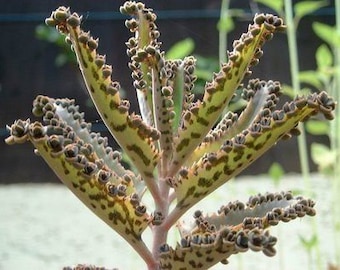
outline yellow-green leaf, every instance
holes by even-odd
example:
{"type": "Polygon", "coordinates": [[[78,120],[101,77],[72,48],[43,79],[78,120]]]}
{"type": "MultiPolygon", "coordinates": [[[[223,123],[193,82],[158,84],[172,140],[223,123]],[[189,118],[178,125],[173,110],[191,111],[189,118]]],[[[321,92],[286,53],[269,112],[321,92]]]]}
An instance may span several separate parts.
{"type": "Polygon", "coordinates": [[[309,120],[305,125],[307,132],[313,135],[329,135],[330,133],[330,127],[329,123],[324,121],[318,120],[309,120]]]}
{"type": "Polygon", "coordinates": [[[168,59],[181,59],[185,57],[190,55],[193,51],[195,47],[195,44],[192,38],[187,38],[180,41],[179,41],[170,47],[170,48],[167,52],[165,58],[168,59]]]}
{"type": "Polygon", "coordinates": [[[300,18],[300,19],[304,16],[311,14],[322,7],[326,6],[328,3],[328,1],[300,1],[302,2],[297,2],[294,6],[295,16],[300,18]]]}
{"type": "Polygon", "coordinates": [[[333,64],[333,56],[331,51],[328,46],[329,45],[323,44],[317,48],[316,54],[316,58],[317,66],[319,70],[323,70],[323,69],[331,67],[333,64]]]}

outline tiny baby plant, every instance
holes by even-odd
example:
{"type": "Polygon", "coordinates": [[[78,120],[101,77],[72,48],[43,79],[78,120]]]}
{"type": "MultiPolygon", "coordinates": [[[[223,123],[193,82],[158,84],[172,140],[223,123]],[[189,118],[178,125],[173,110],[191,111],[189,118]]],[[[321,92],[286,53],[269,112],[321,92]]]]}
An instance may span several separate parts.
{"type": "MultiPolygon", "coordinates": [[[[155,23],[156,15],[142,4],[128,1],[119,10],[133,18],[125,22],[133,36],[126,43],[133,83],[139,103],[140,115],[130,110],[129,100],[120,99],[120,82],[112,80],[112,67],[106,63],[105,56],[97,53],[99,41],[81,29],[81,17],[64,7],[58,7],[46,21],[47,25],[56,27],[73,49],[89,93],[103,121],[128,157],[138,173],[131,172],[121,164],[121,154],[108,146],[107,138],[91,131],[91,125],[85,121],[73,99],[38,96],[33,103],[33,114],[42,117],[42,121],[18,120],[8,128],[11,135],[5,140],[9,144],[31,142],[39,155],[43,158],[66,186],[90,209],[128,242],[145,262],[147,269],[207,269],[220,262],[226,264],[231,255],[248,251],[261,251],[268,256],[275,255],[276,238],[269,233],[269,227],[307,215],[315,216],[314,201],[287,192],[259,194],[249,198],[248,202],[227,202],[211,214],[196,209],[192,221],[180,219],[194,205],[235,176],[281,139],[298,134],[297,124],[316,114],[323,114],[326,119],[332,119],[335,102],[324,92],[296,98],[284,104],[281,110],[276,108],[280,91],[279,82],[251,79],[242,92],[247,104],[240,115],[232,112],[221,115],[232,99],[235,91],[251,73],[250,68],[258,63],[263,53],[261,47],[277,32],[286,29],[281,19],[269,14],[257,14],[246,33],[234,42],[232,51],[228,53],[228,60],[205,86],[204,94],[201,100],[195,98],[192,92],[195,80],[195,58],[189,57],[179,60],[166,60],[159,41],[160,33],[155,23]],[[180,236],[177,245],[171,246],[168,242],[168,231],[175,226],[180,236]],[[152,244],[147,245],[142,236],[148,228],[152,233],[152,244]],[[154,208],[146,207],[144,199],[147,192],[152,196],[154,208]]],[[[70,269],[98,269],[90,265],[81,264],[70,269]]]]}

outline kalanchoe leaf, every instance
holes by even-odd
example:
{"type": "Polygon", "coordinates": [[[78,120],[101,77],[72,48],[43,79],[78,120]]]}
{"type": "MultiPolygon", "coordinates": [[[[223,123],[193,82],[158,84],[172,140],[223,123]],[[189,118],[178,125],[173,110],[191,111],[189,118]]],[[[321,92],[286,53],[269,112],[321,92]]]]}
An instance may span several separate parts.
{"type": "Polygon", "coordinates": [[[158,152],[155,148],[153,141],[158,139],[158,134],[156,130],[144,123],[137,127],[132,125],[132,116],[128,114],[129,107],[129,103],[121,99],[119,95],[119,83],[111,81],[111,76],[112,70],[111,66],[104,64],[104,57],[95,53],[98,46],[98,41],[93,39],[91,36],[80,29],[80,18],[76,13],[71,14],[69,9],[60,8],[53,12],[49,21],[54,20],[54,23],[60,32],[66,34],[71,42],[76,55],[85,81],[90,95],[94,102],[104,122],[123,149],[128,153],[131,159],[140,172],[152,192],[156,192],[153,183],[148,181],[159,158],[158,152]],[[79,18],[79,23],[74,23],[75,18],[79,18]]]}
{"type": "Polygon", "coordinates": [[[306,199],[300,196],[293,196],[291,192],[282,192],[280,193],[273,193],[259,194],[255,196],[251,196],[246,204],[239,201],[229,202],[227,205],[221,206],[217,213],[205,216],[204,217],[202,211],[196,211],[194,216],[196,221],[188,225],[184,220],[177,224],[182,237],[201,231],[203,227],[208,228],[213,228],[219,230],[227,226],[231,226],[239,228],[248,229],[258,228],[265,229],[271,226],[277,225],[280,221],[287,222],[293,220],[298,217],[302,217],[306,215],[315,216],[314,203],[311,199],[306,199]]]}
{"type": "Polygon", "coordinates": [[[135,33],[135,37],[130,38],[126,43],[127,47],[127,53],[131,60],[129,66],[132,71],[132,77],[134,80],[134,85],[136,89],[140,109],[143,120],[150,125],[152,125],[154,120],[153,103],[152,91],[153,85],[151,70],[153,65],[157,64],[157,61],[152,60],[153,56],[150,56],[151,48],[155,51],[160,48],[160,44],[157,40],[159,33],[155,24],[156,16],[151,9],[147,9],[143,3],[127,2],[119,9],[121,13],[130,15],[134,18],[126,21],[126,27],[133,33],[135,33]],[[149,48],[148,52],[145,48],[149,48]]]}
{"type": "Polygon", "coordinates": [[[196,76],[194,74],[195,70],[195,66],[196,60],[191,56],[183,58],[185,60],[167,60],[167,64],[171,65],[169,78],[168,82],[173,89],[174,111],[174,119],[172,123],[173,131],[174,136],[177,136],[178,129],[180,125],[182,116],[182,112],[187,110],[190,106],[193,100],[194,96],[192,92],[193,87],[196,80],[196,76]]]}
{"type": "Polygon", "coordinates": [[[92,265],[80,264],[78,264],[74,266],[69,266],[63,267],[63,270],[119,270],[116,268],[110,268],[100,267],[92,265]]]}
{"type": "MultiPolygon", "coordinates": [[[[203,142],[197,147],[192,155],[187,160],[186,165],[190,166],[206,153],[214,152],[218,150],[223,142],[229,139],[231,139],[244,130],[248,129],[253,122],[257,122],[264,116],[269,116],[275,107],[278,100],[278,96],[280,93],[280,83],[271,81],[266,82],[255,79],[249,81],[248,87],[244,89],[243,96],[247,101],[247,105],[239,116],[235,113],[230,112],[225,115],[214,129],[209,132],[203,142]]],[[[250,132],[260,133],[260,125],[252,124],[250,132]]]]}
{"type": "Polygon", "coordinates": [[[131,60],[129,66],[132,71],[132,76],[137,92],[137,96],[142,117],[148,124],[153,124],[160,134],[160,138],[158,148],[162,150],[162,154],[161,167],[163,172],[167,172],[167,163],[172,151],[172,144],[173,132],[171,124],[173,117],[173,112],[172,87],[168,81],[172,71],[170,69],[164,58],[164,53],[160,51],[160,44],[157,40],[159,34],[155,22],[156,16],[151,10],[146,8],[143,4],[131,2],[127,2],[121,8],[121,13],[130,14],[133,18],[125,22],[130,31],[135,33],[135,37],[130,38],[126,44],[128,48],[127,53],[131,60]]]}
{"type": "MultiPolygon", "coordinates": [[[[126,178],[121,178],[104,165],[102,161],[98,159],[92,147],[88,148],[84,145],[83,141],[76,137],[71,139],[67,137],[70,127],[66,125],[63,129],[63,135],[58,135],[54,134],[54,127],[50,125],[44,126],[38,122],[30,124],[29,121],[20,121],[26,126],[28,125],[26,132],[27,139],[32,142],[37,151],[66,186],[90,209],[99,217],[117,232],[138,251],[145,249],[145,245],[141,238],[141,235],[153,218],[144,211],[141,213],[139,210],[143,205],[137,201],[135,193],[128,194],[128,190],[131,190],[132,181],[126,181],[126,178]],[[41,132],[35,132],[39,128],[41,132]]],[[[9,141],[16,141],[16,135],[12,132],[9,141]]],[[[16,124],[12,124],[11,130],[16,130],[16,124]]],[[[65,126],[61,121],[59,126],[65,126]]]]}
{"type": "MultiPolygon", "coordinates": [[[[169,160],[171,158],[173,151],[173,138],[177,136],[178,128],[181,122],[182,111],[187,109],[193,98],[191,91],[193,87],[193,83],[196,78],[193,74],[194,70],[195,61],[193,57],[187,57],[183,60],[166,60],[163,68],[161,69],[159,77],[160,79],[161,91],[153,91],[154,107],[154,111],[156,118],[154,122],[161,135],[159,142],[160,149],[162,149],[162,170],[164,177],[167,173],[169,160]]],[[[157,86],[156,82],[153,86],[157,86]]]]}
{"type": "Polygon", "coordinates": [[[250,250],[257,252],[261,251],[268,256],[275,256],[275,251],[274,246],[276,243],[276,238],[269,235],[265,229],[270,226],[277,225],[279,221],[287,222],[306,215],[315,215],[314,202],[310,200],[299,197],[295,197],[289,192],[283,192],[281,193],[268,193],[263,195],[259,194],[250,198],[246,205],[238,201],[226,205],[221,207],[217,214],[203,216],[202,211],[196,211],[194,215],[195,221],[191,224],[179,223],[178,227],[181,233],[181,243],[174,248],[169,247],[161,252],[161,269],[191,269],[199,266],[200,269],[206,269],[222,260],[225,264],[231,255],[250,250]]]}
{"type": "Polygon", "coordinates": [[[108,139],[100,136],[100,134],[91,132],[91,124],[86,123],[84,119],[84,115],[78,111],[78,106],[75,107],[74,100],[64,99],[54,99],[44,96],[38,96],[33,103],[33,112],[38,116],[42,116],[45,123],[50,124],[51,120],[49,119],[60,119],[59,124],[63,121],[73,130],[68,132],[67,137],[72,139],[72,137],[76,136],[85,143],[91,146],[99,160],[102,160],[106,167],[113,171],[118,177],[129,177],[133,182],[133,186],[130,185],[129,191],[128,193],[136,192],[140,195],[142,194],[145,186],[139,177],[135,176],[133,172],[125,169],[120,163],[121,155],[118,151],[113,151],[107,144],[108,139]]]}
{"type": "Polygon", "coordinates": [[[173,183],[177,199],[177,207],[179,212],[185,211],[197,202],[236,175],[244,169],[271,147],[275,145],[283,136],[290,135],[291,129],[295,135],[295,129],[299,122],[304,121],[312,115],[320,113],[330,118],[335,107],[335,102],[324,92],[299,98],[291,102],[286,106],[290,110],[278,110],[273,112],[270,117],[266,117],[260,118],[255,124],[256,128],[251,127],[236,136],[230,140],[226,140],[219,150],[214,155],[214,159],[209,158],[212,154],[210,153],[204,156],[190,168],[185,176],[180,175],[176,183],[173,183]],[[259,131],[254,133],[254,129],[259,131]]]}
{"type": "Polygon", "coordinates": [[[185,114],[190,114],[187,121],[183,121],[183,126],[178,133],[179,134],[175,141],[174,149],[175,149],[169,173],[169,175],[174,175],[179,169],[183,162],[187,159],[213,126],[222,112],[233,96],[235,91],[242,81],[245,75],[249,73],[249,67],[256,64],[261,54],[259,52],[266,40],[270,39],[273,33],[284,28],[282,20],[276,16],[259,14],[255,17],[254,24],[250,25],[247,33],[242,35],[240,39],[233,43],[234,50],[229,55],[229,59],[227,63],[222,65],[221,69],[214,77],[213,81],[206,85],[203,99],[190,108],[185,114]]]}
{"type": "Polygon", "coordinates": [[[185,270],[194,269],[207,269],[219,262],[226,264],[229,257],[234,254],[248,251],[249,249],[257,252],[261,251],[268,256],[274,256],[276,252],[274,246],[277,242],[275,237],[271,236],[268,231],[259,228],[249,229],[241,229],[224,227],[223,229],[213,232],[207,231],[200,233],[189,235],[181,239],[181,243],[176,246],[175,248],[169,247],[160,253],[160,269],[181,269],[185,270]]]}
{"type": "Polygon", "coordinates": [[[155,23],[156,16],[151,10],[146,8],[143,4],[131,2],[127,2],[121,9],[121,13],[128,14],[134,18],[125,22],[130,31],[135,33],[135,37],[129,39],[126,44],[128,48],[127,53],[131,60],[129,66],[132,71],[132,75],[137,92],[141,112],[143,119],[149,123],[154,123],[155,127],[160,133],[159,147],[162,151],[162,157],[161,166],[163,174],[167,173],[168,161],[172,154],[173,134],[177,134],[180,119],[182,114],[183,106],[187,107],[192,98],[188,93],[192,89],[195,78],[192,74],[194,69],[192,68],[195,62],[191,56],[183,60],[165,60],[164,53],[160,51],[160,42],[156,39],[160,36],[155,23]],[[170,93],[166,96],[165,92],[170,93]]]}
{"type": "MultiPolygon", "coordinates": [[[[32,142],[38,152],[66,185],[90,208],[96,208],[95,204],[103,203],[99,208],[105,208],[105,203],[108,206],[114,206],[114,203],[109,202],[105,202],[106,190],[109,185],[119,186],[123,185],[126,197],[134,191],[133,183],[130,178],[129,174],[125,174],[122,178],[109,168],[97,155],[92,145],[84,143],[78,136],[69,137],[70,126],[64,125],[61,119],[60,126],[64,126],[62,135],[57,135],[54,133],[55,129],[51,124],[44,126],[38,122],[31,123],[27,120],[28,127],[26,133],[27,139],[32,142]]],[[[11,129],[15,130],[17,123],[13,123],[11,129]]],[[[17,136],[12,134],[9,138],[17,136]]],[[[145,220],[147,220],[147,216],[144,216],[145,220]]]]}

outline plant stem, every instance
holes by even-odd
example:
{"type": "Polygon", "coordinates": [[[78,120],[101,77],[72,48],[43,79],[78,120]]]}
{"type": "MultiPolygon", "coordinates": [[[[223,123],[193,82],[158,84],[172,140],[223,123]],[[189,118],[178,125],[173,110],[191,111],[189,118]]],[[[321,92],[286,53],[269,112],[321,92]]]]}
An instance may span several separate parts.
{"type": "Polygon", "coordinates": [[[151,253],[148,248],[143,241],[138,241],[140,242],[137,242],[132,246],[134,249],[145,262],[146,263],[149,270],[153,269],[157,269],[158,265],[157,261],[156,261],[151,253]]]}
{"type": "MultiPolygon", "coordinates": [[[[227,34],[228,32],[224,27],[220,26],[219,29],[219,63],[225,63],[227,60],[226,54],[227,50],[227,34]]],[[[220,19],[220,23],[223,22],[225,22],[227,17],[229,16],[229,11],[228,13],[229,7],[229,0],[222,0],[221,2],[220,19]]]]}
{"type": "MultiPolygon", "coordinates": [[[[220,22],[219,30],[219,62],[220,64],[228,62],[227,61],[227,37],[228,31],[226,28],[221,25],[221,22],[225,22],[227,17],[230,16],[229,11],[229,7],[230,1],[228,0],[221,0],[221,6],[219,24],[220,22]]],[[[226,107],[221,115],[225,115],[228,111],[228,107],[226,107]]]]}
{"type": "MultiPolygon", "coordinates": [[[[285,14],[287,27],[287,33],[289,53],[291,74],[292,86],[294,90],[294,94],[297,95],[300,93],[299,68],[297,43],[295,34],[296,32],[296,27],[294,23],[293,12],[292,0],[285,0],[284,3],[285,14]]],[[[302,124],[300,124],[301,135],[297,138],[298,142],[299,157],[302,175],[304,180],[304,184],[307,194],[310,195],[311,191],[310,172],[308,160],[308,152],[306,140],[306,136],[304,128],[302,124]]],[[[316,245],[316,257],[318,269],[321,269],[321,265],[319,245],[316,245]]],[[[317,234],[317,226],[316,222],[312,222],[312,229],[314,234],[317,234]]]]}
{"type": "MultiPolygon", "coordinates": [[[[291,0],[285,0],[285,13],[287,28],[287,34],[288,42],[291,74],[292,86],[294,90],[294,95],[299,95],[300,91],[299,72],[298,54],[297,45],[295,34],[295,27],[293,17],[293,11],[292,4],[291,0]]],[[[306,185],[309,181],[310,176],[309,172],[308,155],[308,151],[306,145],[306,139],[305,132],[303,126],[300,126],[301,130],[301,135],[297,138],[298,140],[299,157],[302,174],[306,185]]],[[[309,188],[307,192],[310,192],[309,188]]]]}
{"type": "MultiPolygon", "coordinates": [[[[333,205],[332,209],[333,219],[334,241],[335,248],[335,252],[336,264],[340,266],[340,248],[339,241],[335,240],[340,238],[340,212],[339,207],[336,207],[339,194],[340,194],[340,182],[338,178],[340,171],[340,112],[339,107],[335,107],[335,120],[331,124],[331,147],[333,151],[336,151],[336,158],[334,166],[334,173],[332,181],[332,187],[333,195],[332,193],[333,205]]],[[[335,58],[334,59],[334,66],[336,71],[335,76],[332,92],[336,101],[340,100],[339,92],[340,82],[340,50],[339,46],[335,46],[334,51],[335,58]]],[[[336,37],[340,37],[340,0],[336,0],[335,3],[336,29],[336,37]]]]}
{"type": "MultiPolygon", "coordinates": [[[[155,200],[156,207],[156,211],[158,211],[162,213],[164,217],[168,216],[169,206],[170,206],[169,195],[169,187],[166,183],[163,178],[161,178],[159,184],[161,196],[163,198],[160,202],[155,200]]],[[[160,246],[165,243],[167,242],[168,230],[161,226],[154,226],[153,229],[153,238],[152,251],[154,258],[158,257],[159,251],[160,246]]]]}

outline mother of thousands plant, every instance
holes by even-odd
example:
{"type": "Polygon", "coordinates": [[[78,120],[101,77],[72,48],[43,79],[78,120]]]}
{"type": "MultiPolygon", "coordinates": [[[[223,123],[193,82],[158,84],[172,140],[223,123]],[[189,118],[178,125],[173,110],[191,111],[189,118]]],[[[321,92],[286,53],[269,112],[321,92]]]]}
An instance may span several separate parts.
{"type": "MultiPolygon", "coordinates": [[[[17,120],[9,127],[10,135],[6,140],[7,144],[23,143],[29,140],[65,185],[89,208],[127,241],[145,262],[148,269],[207,269],[219,262],[226,263],[229,256],[249,250],[261,251],[268,256],[275,255],[276,238],[269,234],[268,227],[306,215],[315,216],[314,201],[287,192],[259,194],[251,197],[247,203],[237,201],[227,203],[219,208],[216,213],[206,214],[199,210],[194,213],[193,222],[180,220],[181,216],[199,201],[235,176],[281,139],[298,134],[297,124],[320,112],[330,121],[336,103],[324,92],[301,97],[283,105],[282,109],[276,109],[280,88],[279,82],[251,79],[243,91],[243,97],[248,102],[241,115],[231,112],[221,115],[233,97],[236,89],[241,87],[244,77],[251,75],[250,67],[258,63],[263,53],[261,48],[266,41],[271,39],[274,33],[286,29],[281,19],[269,14],[257,14],[247,32],[234,42],[233,51],[228,53],[228,60],[206,85],[202,100],[195,100],[192,90],[195,82],[195,59],[189,56],[181,60],[166,60],[158,39],[160,34],[155,23],[156,15],[142,3],[126,2],[119,11],[134,17],[126,22],[126,27],[135,35],[126,42],[134,86],[137,94],[141,115],[129,112],[129,101],[120,98],[120,83],[111,79],[112,68],[104,62],[106,57],[97,53],[98,41],[80,28],[82,18],[65,7],[58,7],[45,22],[57,28],[71,45],[75,53],[89,93],[102,119],[123,150],[130,158],[138,173],[136,174],[122,166],[120,153],[109,148],[106,138],[91,132],[91,125],[85,122],[83,113],[79,112],[74,100],[38,96],[33,103],[33,114],[42,117],[42,122],[32,122],[28,120],[17,120]],[[167,243],[168,230],[176,225],[180,234],[177,245],[173,247],[167,243]],[[146,191],[151,193],[155,209],[147,209],[142,200],[146,191]],[[148,228],[152,231],[153,241],[150,248],[143,240],[142,234],[148,228]]],[[[80,264],[73,269],[97,269],[93,266],[80,264]]]]}

